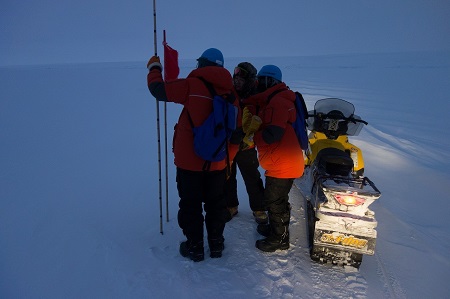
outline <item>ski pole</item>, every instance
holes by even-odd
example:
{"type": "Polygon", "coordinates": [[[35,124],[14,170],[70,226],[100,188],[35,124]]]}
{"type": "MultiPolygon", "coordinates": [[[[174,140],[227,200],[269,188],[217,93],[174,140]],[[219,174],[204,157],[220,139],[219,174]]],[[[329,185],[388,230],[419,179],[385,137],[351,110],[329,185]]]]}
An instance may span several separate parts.
{"type": "MultiPolygon", "coordinates": [[[[159,183],[159,194],[160,216],[160,233],[163,234],[162,205],[162,189],[161,166],[161,152],[160,129],[160,123],[159,102],[157,98],[156,100],[156,109],[157,131],[158,153],[158,161],[159,183]]],[[[154,31],[154,48],[155,56],[157,56],[157,42],[156,19],[156,0],[153,0],[153,9],[154,31]]]]}

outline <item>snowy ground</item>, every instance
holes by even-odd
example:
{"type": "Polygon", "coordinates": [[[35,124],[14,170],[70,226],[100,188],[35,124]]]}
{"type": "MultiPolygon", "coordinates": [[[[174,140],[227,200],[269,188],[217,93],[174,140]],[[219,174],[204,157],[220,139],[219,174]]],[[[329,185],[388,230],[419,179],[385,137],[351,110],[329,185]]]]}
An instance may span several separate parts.
{"type": "MultiPolygon", "coordinates": [[[[103,63],[79,65],[55,65],[0,67],[0,257],[0,298],[314,298],[447,298],[450,293],[450,222],[449,218],[450,144],[449,137],[450,53],[427,53],[363,54],[308,57],[228,59],[225,66],[230,69],[240,61],[247,60],[259,68],[265,64],[276,64],[282,69],[284,81],[294,90],[302,91],[310,110],[317,99],[325,97],[339,97],[355,103],[356,112],[370,123],[354,141],[364,152],[367,174],[382,191],[382,197],[372,205],[379,223],[376,255],[364,257],[360,270],[316,264],[309,259],[306,239],[303,201],[298,188],[303,182],[298,179],[290,194],[293,211],[291,219],[291,247],[290,251],[265,254],[257,251],[253,244],[258,238],[242,182],[238,188],[241,198],[240,213],[227,226],[225,231],[226,247],[223,258],[194,263],[178,255],[178,246],[183,237],[176,221],[177,199],[172,158],[169,152],[169,218],[166,222],[165,195],[163,199],[164,234],[160,234],[160,223],[155,102],[147,90],[145,62],[103,63]]],[[[181,107],[168,103],[168,140],[170,149],[172,131],[181,107]]],[[[195,65],[194,60],[181,61],[181,76],[185,76],[195,65]]]]}

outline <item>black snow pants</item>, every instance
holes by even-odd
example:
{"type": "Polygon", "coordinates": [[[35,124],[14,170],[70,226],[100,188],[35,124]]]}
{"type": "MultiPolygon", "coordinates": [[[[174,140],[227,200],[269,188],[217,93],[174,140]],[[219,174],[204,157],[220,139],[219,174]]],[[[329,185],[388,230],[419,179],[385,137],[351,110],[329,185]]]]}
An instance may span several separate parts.
{"type": "Polygon", "coordinates": [[[285,179],[270,177],[266,177],[265,193],[264,200],[268,213],[269,219],[269,223],[273,232],[277,235],[281,235],[283,232],[288,231],[289,224],[290,218],[290,214],[289,193],[291,188],[293,184],[294,179],[285,179]]]}
{"type": "Polygon", "coordinates": [[[226,169],[219,171],[190,171],[177,168],[177,187],[180,199],[179,203],[178,220],[178,224],[189,241],[198,242],[203,240],[204,232],[203,223],[205,223],[208,239],[218,239],[222,237],[228,215],[224,193],[224,186],[226,179],[226,169]],[[202,204],[204,204],[205,218],[203,215],[203,211],[202,204]]]}
{"type": "Polygon", "coordinates": [[[258,168],[259,166],[256,148],[250,148],[245,150],[239,150],[236,155],[232,164],[230,176],[225,184],[225,195],[227,203],[227,207],[234,207],[239,205],[237,190],[237,181],[236,177],[237,173],[237,169],[236,165],[238,166],[245,184],[249,199],[250,207],[252,211],[261,211],[266,210],[264,206],[264,187],[260,172],[258,168]]]}

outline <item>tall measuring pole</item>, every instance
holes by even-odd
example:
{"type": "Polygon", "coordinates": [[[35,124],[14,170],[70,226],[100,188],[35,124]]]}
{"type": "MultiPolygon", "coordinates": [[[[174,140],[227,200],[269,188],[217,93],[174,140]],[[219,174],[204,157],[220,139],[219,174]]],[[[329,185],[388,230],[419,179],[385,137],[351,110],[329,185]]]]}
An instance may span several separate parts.
{"type": "MultiPolygon", "coordinates": [[[[160,123],[159,102],[157,98],[156,101],[156,111],[157,131],[158,153],[158,161],[159,183],[159,194],[160,216],[160,233],[163,234],[163,222],[162,199],[162,186],[161,163],[161,151],[160,128],[160,123]]],[[[153,9],[154,31],[154,55],[157,56],[157,42],[156,19],[156,0],[153,0],[153,9]]]]}

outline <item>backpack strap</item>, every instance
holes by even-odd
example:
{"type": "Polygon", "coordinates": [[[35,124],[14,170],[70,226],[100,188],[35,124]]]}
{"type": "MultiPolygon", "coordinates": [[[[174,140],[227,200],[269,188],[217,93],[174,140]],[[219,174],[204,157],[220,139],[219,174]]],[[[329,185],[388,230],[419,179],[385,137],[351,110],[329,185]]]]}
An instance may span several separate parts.
{"type": "MultiPolygon", "coordinates": [[[[205,85],[208,89],[214,99],[215,94],[216,96],[217,94],[214,88],[211,83],[207,81],[202,77],[198,77],[205,85]]],[[[187,109],[186,110],[187,114],[192,128],[194,128],[194,124],[190,115],[187,109]]]]}
{"type": "MultiPolygon", "coordinates": [[[[217,94],[212,84],[204,79],[205,78],[199,77],[198,77],[205,85],[208,89],[214,99],[215,94],[216,96],[217,94]]],[[[188,115],[189,121],[191,125],[192,128],[194,128],[194,124],[188,110],[186,108],[186,111],[188,115]]]]}
{"type": "Polygon", "coordinates": [[[283,91],[288,90],[288,88],[284,88],[282,89],[278,89],[273,92],[268,96],[267,101],[267,105],[275,95],[283,91]]]}
{"type": "Polygon", "coordinates": [[[206,86],[213,97],[216,95],[217,95],[217,93],[214,88],[213,85],[202,77],[198,77],[198,79],[200,79],[205,85],[206,86]]]}
{"type": "Polygon", "coordinates": [[[269,95],[267,99],[266,104],[269,104],[272,98],[277,94],[283,91],[288,90],[290,89],[286,88],[281,88],[283,89],[278,89],[273,92],[269,95]]]}
{"type": "MultiPolygon", "coordinates": [[[[218,94],[214,88],[212,83],[211,83],[202,77],[198,77],[205,85],[206,86],[213,97],[217,95],[218,95],[218,94]]],[[[235,97],[233,93],[228,93],[230,94],[224,94],[220,95],[223,99],[225,99],[228,103],[233,104],[236,98],[235,97]]]]}
{"type": "MultiPolygon", "coordinates": [[[[289,88],[284,88],[276,90],[269,95],[267,101],[267,105],[275,95],[283,91],[289,90],[289,88]]],[[[294,103],[294,108],[295,106],[295,101],[294,103]]],[[[291,124],[293,123],[289,122],[287,123],[291,123],[291,124]]]]}

